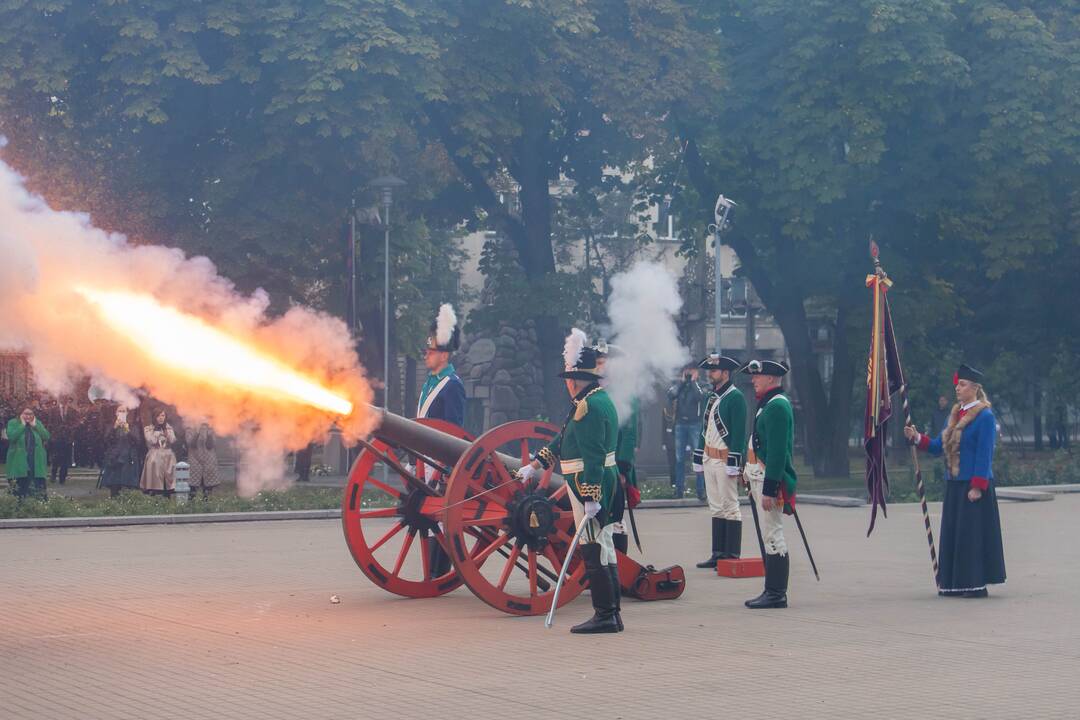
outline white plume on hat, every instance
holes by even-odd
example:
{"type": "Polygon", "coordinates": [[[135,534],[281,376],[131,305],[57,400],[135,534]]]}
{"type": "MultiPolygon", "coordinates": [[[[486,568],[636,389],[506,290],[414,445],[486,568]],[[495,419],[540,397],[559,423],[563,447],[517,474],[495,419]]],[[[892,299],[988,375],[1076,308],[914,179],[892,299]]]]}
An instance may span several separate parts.
{"type": "Polygon", "coordinates": [[[587,343],[587,336],[583,331],[577,328],[572,328],[570,334],[566,337],[563,354],[565,366],[565,370],[570,370],[576,367],[581,355],[582,351],[587,343]]]}
{"type": "Polygon", "coordinates": [[[443,347],[447,346],[451,342],[457,323],[457,317],[452,305],[448,303],[445,303],[440,306],[436,321],[436,331],[435,336],[436,344],[443,347]]]}

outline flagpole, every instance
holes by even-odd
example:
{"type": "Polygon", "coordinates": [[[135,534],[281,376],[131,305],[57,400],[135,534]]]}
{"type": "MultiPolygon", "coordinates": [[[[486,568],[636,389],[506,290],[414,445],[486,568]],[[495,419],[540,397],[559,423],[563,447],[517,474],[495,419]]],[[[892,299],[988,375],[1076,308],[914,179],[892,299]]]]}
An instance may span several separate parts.
{"type": "MultiPolygon", "coordinates": [[[[916,490],[920,503],[933,570],[935,586],[939,587],[939,566],[921,471],[917,450],[914,445],[909,445],[915,474],[916,490]]],[[[882,312],[888,312],[888,302],[883,290],[891,284],[881,265],[876,244],[872,243],[871,252],[874,264],[875,316],[874,325],[877,330],[878,319],[879,295],[882,312]]],[[[901,397],[905,421],[905,426],[913,426],[906,378],[901,369],[899,370],[901,383],[898,391],[901,397]]],[[[879,338],[876,333],[873,339],[874,347],[878,346],[879,338]]],[[[876,411],[878,388],[874,386],[876,411]]],[[[876,369],[878,358],[875,357],[874,365],[876,369]]]]}

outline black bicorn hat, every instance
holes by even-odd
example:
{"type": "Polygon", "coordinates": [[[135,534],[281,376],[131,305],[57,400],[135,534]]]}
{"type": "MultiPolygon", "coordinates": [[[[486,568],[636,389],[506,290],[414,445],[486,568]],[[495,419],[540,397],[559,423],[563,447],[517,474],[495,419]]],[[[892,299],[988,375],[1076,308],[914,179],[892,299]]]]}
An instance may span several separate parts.
{"type": "Polygon", "coordinates": [[[965,380],[982,385],[984,381],[984,373],[971,367],[966,364],[961,364],[954,374],[953,380],[954,386],[961,380],[965,380]]]}
{"type": "Polygon", "coordinates": [[[790,368],[786,363],[769,360],[758,360],[754,359],[749,361],[743,368],[741,372],[752,375],[763,375],[781,377],[785,375],[789,372],[790,368]]]}
{"type": "Polygon", "coordinates": [[[565,366],[565,370],[558,374],[560,378],[579,380],[596,380],[600,378],[601,374],[597,366],[597,361],[601,354],[597,351],[596,347],[586,346],[587,340],[584,332],[574,327],[566,339],[563,352],[565,366]]]}
{"type": "Polygon", "coordinates": [[[458,325],[457,317],[451,304],[445,303],[440,306],[438,315],[431,325],[428,340],[427,349],[448,352],[456,352],[460,346],[460,329],[458,325]]]}
{"type": "Polygon", "coordinates": [[[726,370],[734,372],[742,367],[742,363],[730,357],[712,353],[702,360],[698,365],[699,368],[709,370],[726,370]]]}

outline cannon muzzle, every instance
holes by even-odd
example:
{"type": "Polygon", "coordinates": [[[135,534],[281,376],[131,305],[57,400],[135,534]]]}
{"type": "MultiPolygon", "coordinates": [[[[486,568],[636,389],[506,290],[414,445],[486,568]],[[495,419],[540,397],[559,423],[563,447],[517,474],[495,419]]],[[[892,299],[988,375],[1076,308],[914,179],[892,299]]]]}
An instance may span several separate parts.
{"type": "MultiPolygon", "coordinates": [[[[471,443],[386,410],[375,407],[381,418],[380,425],[373,431],[374,436],[387,443],[420,454],[438,462],[448,468],[454,467],[460,458],[473,447],[471,443]]],[[[516,471],[522,463],[521,459],[502,453],[495,453],[510,471],[516,471]]]]}

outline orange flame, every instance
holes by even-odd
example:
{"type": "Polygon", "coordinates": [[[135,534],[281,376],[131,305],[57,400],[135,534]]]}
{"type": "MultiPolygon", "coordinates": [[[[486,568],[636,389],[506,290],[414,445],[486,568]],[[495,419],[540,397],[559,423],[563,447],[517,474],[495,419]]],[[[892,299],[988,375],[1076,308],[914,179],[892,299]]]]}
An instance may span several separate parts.
{"type": "Polygon", "coordinates": [[[151,360],[188,378],[253,394],[267,399],[301,404],[345,416],[352,414],[353,403],[289,367],[281,361],[251,345],[241,341],[201,319],[160,303],[153,296],[126,291],[108,290],[79,286],[73,290],[90,302],[106,325],[140,347],[151,360]]]}

